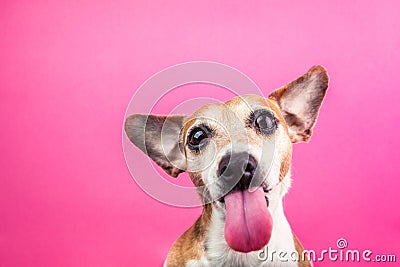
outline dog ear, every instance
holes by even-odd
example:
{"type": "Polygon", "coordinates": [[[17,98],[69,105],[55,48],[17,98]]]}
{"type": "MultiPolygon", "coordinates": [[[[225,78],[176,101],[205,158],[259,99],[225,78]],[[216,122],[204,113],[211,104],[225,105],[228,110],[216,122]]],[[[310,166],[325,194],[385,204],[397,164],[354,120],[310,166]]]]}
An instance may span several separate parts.
{"type": "Polygon", "coordinates": [[[146,154],[168,173],[171,177],[177,177],[182,172],[184,172],[186,160],[179,147],[179,136],[183,124],[184,116],[163,116],[151,115],[135,114],[128,117],[125,122],[125,131],[130,141],[146,154]]]}
{"type": "Polygon", "coordinates": [[[293,143],[301,142],[302,141],[306,142],[311,138],[312,130],[318,116],[319,110],[328,87],[329,78],[326,69],[322,66],[318,65],[313,67],[304,75],[270,94],[269,98],[275,100],[279,105],[289,129],[289,134],[293,143]]]}

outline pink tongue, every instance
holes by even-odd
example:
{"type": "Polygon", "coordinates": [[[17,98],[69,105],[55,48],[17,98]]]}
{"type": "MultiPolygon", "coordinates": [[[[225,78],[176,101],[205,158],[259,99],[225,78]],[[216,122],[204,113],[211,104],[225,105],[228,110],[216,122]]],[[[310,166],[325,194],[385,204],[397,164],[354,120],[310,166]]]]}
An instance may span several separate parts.
{"type": "Polygon", "coordinates": [[[229,246],[234,250],[242,252],[248,252],[262,249],[270,240],[272,229],[272,218],[268,210],[264,193],[262,188],[258,188],[255,192],[250,192],[247,190],[234,192],[225,196],[226,211],[225,232],[225,238],[229,246]]]}

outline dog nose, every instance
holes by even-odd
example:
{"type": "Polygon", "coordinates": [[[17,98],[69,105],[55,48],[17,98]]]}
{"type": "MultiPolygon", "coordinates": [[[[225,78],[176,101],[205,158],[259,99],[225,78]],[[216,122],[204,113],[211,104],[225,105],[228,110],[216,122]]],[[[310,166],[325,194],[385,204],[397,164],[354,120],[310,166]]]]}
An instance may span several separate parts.
{"type": "Polygon", "coordinates": [[[242,152],[244,153],[239,153],[231,155],[227,155],[222,158],[218,168],[218,176],[226,180],[234,181],[238,181],[234,189],[244,190],[249,188],[252,179],[255,173],[257,166],[257,162],[255,158],[249,154],[242,152]]]}

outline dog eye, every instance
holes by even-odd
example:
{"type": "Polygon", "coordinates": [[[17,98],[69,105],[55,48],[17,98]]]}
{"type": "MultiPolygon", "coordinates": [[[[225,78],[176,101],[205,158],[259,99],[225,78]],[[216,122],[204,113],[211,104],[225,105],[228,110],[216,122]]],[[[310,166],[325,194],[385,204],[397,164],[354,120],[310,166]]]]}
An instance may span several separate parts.
{"type": "Polygon", "coordinates": [[[205,126],[200,126],[192,129],[188,137],[188,145],[190,149],[198,151],[199,150],[206,145],[211,135],[211,131],[205,126]]]}
{"type": "Polygon", "coordinates": [[[260,110],[262,111],[256,111],[254,114],[254,124],[257,130],[261,133],[266,134],[270,134],[276,129],[277,125],[277,124],[276,120],[274,116],[271,112],[264,110],[260,110]]]}

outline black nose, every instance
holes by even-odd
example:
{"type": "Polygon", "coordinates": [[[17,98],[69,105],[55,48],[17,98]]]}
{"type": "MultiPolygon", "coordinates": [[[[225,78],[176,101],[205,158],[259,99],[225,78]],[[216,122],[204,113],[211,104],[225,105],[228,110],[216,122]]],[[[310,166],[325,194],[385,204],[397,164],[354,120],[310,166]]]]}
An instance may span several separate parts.
{"type": "Polygon", "coordinates": [[[227,155],[223,157],[219,165],[218,172],[218,176],[228,183],[232,183],[237,182],[236,184],[231,184],[232,187],[234,187],[233,190],[244,190],[249,188],[252,179],[255,173],[257,166],[257,162],[255,158],[247,153],[243,153],[245,152],[231,155],[227,155]]]}

